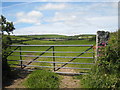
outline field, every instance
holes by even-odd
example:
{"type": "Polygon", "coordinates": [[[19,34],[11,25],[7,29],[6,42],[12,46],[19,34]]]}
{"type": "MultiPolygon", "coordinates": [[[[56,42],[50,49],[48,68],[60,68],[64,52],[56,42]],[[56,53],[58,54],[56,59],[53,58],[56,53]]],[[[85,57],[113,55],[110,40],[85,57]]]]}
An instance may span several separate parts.
{"type": "MultiPolygon", "coordinates": [[[[35,45],[95,45],[95,40],[90,38],[84,39],[74,39],[79,36],[72,36],[56,35],[30,35],[28,36],[11,36],[13,43],[13,44],[17,45],[16,44],[35,45]],[[45,40],[46,39],[48,40],[45,40]],[[62,39],[64,40],[61,40],[62,39]]],[[[56,47],[58,46],[54,47],[55,51],[66,52],[70,51],[71,52],[78,52],[76,53],[55,53],[55,56],[60,56],[75,57],[81,53],[82,52],[91,47],[56,47]]],[[[32,47],[21,47],[21,50],[24,51],[42,51],[40,52],[34,52],[36,53],[30,52],[22,52],[22,55],[34,55],[39,56],[42,52],[43,51],[44,51],[49,48],[48,46],[42,47],[44,46],[36,47],[38,46],[34,47],[30,46],[32,47]]],[[[83,58],[78,58],[74,60],[71,62],[84,63],[94,63],[94,61],[93,59],[83,58]]],[[[68,67],[85,68],[89,68],[93,65],[89,64],[90,65],[86,64],[68,64],[64,67],[68,67]]],[[[31,65],[46,66],[51,66],[52,68],[52,69],[49,70],[53,70],[54,67],[53,67],[53,63],[40,63],[33,62],[33,63],[29,64],[31,65]]],[[[50,61],[52,62],[54,59],[50,57],[41,57],[36,60],[37,61],[50,61]]],[[[67,62],[73,58],[55,58],[55,61],[58,62],[67,62]]],[[[27,57],[22,57],[22,61],[23,60],[27,61],[28,62],[24,62],[22,63],[26,65],[29,61],[30,61],[35,58],[37,57],[29,57],[25,56],[27,57]]],[[[20,60],[21,58],[18,56],[9,56],[8,59],[11,60],[20,60]]],[[[94,53],[86,53],[80,56],[81,57],[93,57],[94,53]]],[[[84,69],[76,70],[75,68],[75,71],[79,73],[82,72],[86,72],[89,70],[82,70],[84,69]]],[[[9,64],[20,64],[20,62],[16,61],[12,62],[14,61],[9,61],[9,64]]],[[[48,52],[41,56],[52,56],[53,54],[54,53],[50,53],[48,52]]],[[[59,67],[64,64],[55,63],[56,67],[59,67]]],[[[20,55],[20,52],[15,52],[11,55],[20,55]]],[[[94,50],[92,49],[87,52],[94,52],[94,50]]],[[[15,49],[17,47],[11,47],[11,50],[15,49]]],[[[48,51],[53,51],[53,48],[52,48],[48,51]]],[[[20,51],[19,47],[16,51],[20,51]]],[[[40,69],[42,68],[38,67],[36,67],[40,69]]],[[[48,69],[50,68],[46,68],[44,69],[48,69]]],[[[11,66],[15,67],[14,65],[11,66]]],[[[33,68],[32,66],[31,68],[33,68]]],[[[69,69],[68,71],[70,71],[69,69]]]]}

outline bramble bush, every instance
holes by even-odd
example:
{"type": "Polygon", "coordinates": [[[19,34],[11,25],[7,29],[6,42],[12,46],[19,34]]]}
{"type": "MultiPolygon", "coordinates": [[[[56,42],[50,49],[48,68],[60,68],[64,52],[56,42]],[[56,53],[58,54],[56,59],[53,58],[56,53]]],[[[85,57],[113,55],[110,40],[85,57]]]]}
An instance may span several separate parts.
{"type": "Polygon", "coordinates": [[[84,76],[82,79],[83,84],[85,88],[105,88],[120,89],[120,62],[119,47],[118,42],[119,38],[117,38],[117,34],[118,35],[116,31],[115,33],[111,33],[111,37],[109,41],[109,45],[107,46],[106,46],[105,50],[106,48],[105,53],[106,55],[99,58],[98,59],[97,63],[96,64],[91,70],[88,75],[84,76]]]}

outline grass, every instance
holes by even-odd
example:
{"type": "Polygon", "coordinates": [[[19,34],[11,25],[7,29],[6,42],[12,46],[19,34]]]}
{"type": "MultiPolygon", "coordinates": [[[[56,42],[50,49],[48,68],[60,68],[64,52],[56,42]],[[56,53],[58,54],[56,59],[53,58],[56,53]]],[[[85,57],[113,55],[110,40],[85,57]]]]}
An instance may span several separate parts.
{"type": "Polygon", "coordinates": [[[45,37],[50,38],[60,38],[69,37],[64,35],[51,34],[49,35],[50,34],[46,35],[48,34],[44,35],[22,35],[18,37],[22,37],[35,38],[47,38],[45,37]]]}
{"type": "Polygon", "coordinates": [[[24,85],[28,88],[59,88],[59,80],[58,75],[52,72],[45,70],[37,70],[35,71],[30,74],[29,75],[25,82],[24,81],[24,85]]]}

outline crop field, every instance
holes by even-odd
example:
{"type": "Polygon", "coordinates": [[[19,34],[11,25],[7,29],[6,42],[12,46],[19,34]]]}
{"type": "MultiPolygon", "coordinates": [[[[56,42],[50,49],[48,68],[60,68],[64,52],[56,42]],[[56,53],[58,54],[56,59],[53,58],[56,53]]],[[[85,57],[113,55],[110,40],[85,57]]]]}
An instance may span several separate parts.
{"type": "MultiPolygon", "coordinates": [[[[16,40],[21,41],[23,42],[21,44],[19,43],[12,43],[16,45],[18,44],[20,45],[22,44],[29,45],[95,45],[95,40],[84,39],[82,40],[67,40],[64,38],[69,38],[69,36],[59,35],[35,35],[31,36],[12,36],[12,38],[13,42],[16,40]],[[66,40],[40,40],[37,38],[41,38],[39,37],[54,38],[63,38],[66,40]],[[23,39],[25,41],[22,41],[23,39]]],[[[80,53],[85,51],[87,49],[91,47],[88,47],[59,47],[55,46],[57,47],[54,47],[55,52],[58,51],[60,52],[54,53],[55,56],[60,56],[71,57],[75,57],[80,54],[80,53]],[[60,53],[62,52],[78,52],[76,53],[60,53]]],[[[33,47],[31,46],[27,47],[21,47],[22,52],[21,53],[23,55],[32,55],[39,56],[42,52],[43,51],[47,50],[50,47],[46,46],[38,46],[40,47],[36,46],[33,47]],[[23,51],[41,51],[39,52],[25,52],[23,51]]],[[[77,58],[71,62],[78,63],[94,63],[94,59],[88,58],[77,58]]],[[[89,68],[94,65],[90,64],[68,64],[64,67],[68,67],[83,68],[89,68]]],[[[20,52],[16,52],[21,50],[19,49],[19,47],[15,52],[8,57],[8,60],[19,60],[21,59],[20,56],[13,56],[16,55],[20,55],[20,52]]],[[[29,65],[46,66],[51,66],[52,68],[51,69],[49,68],[43,68],[46,69],[53,70],[53,69],[53,63],[47,63],[43,62],[39,63],[37,62],[33,62],[29,65]]],[[[49,61],[53,62],[53,58],[51,57],[40,57],[35,61],[49,61]]],[[[27,63],[37,57],[33,57],[23,56],[22,59],[23,60],[27,61],[22,63],[26,65],[27,63]]],[[[67,62],[73,58],[55,58],[55,61],[58,62],[67,62]]],[[[43,56],[53,56],[53,52],[52,54],[53,49],[52,47],[49,51],[42,55],[43,56]]],[[[93,57],[94,55],[94,53],[84,53],[84,54],[79,57],[93,57]]],[[[16,61],[9,61],[9,64],[20,64],[20,62],[16,61]]],[[[79,69],[81,70],[75,69],[76,72],[85,72],[89,71],[87,70],[79,69]]],[[[57,67],[59,67],[64,64],[62,63],[63,64],[56,63],[55,66],[57,67]]],[[[91,49],[87,52],[95,52],[93,51],[95,50],[91,49]]],[[[11,47],[11,50],[13,50],[17,47],[11,47]]],[[[15,65],[11,65],[12,67],[16,67],[15,65]]],[[[40,67],[36,67],[36,68],[41,69],[40,67]]],[[[28,68],[33,68],[34,67],[30,67],[28,68]]],[[[29,67],[25,67],[27,68],[29,67]]]]}

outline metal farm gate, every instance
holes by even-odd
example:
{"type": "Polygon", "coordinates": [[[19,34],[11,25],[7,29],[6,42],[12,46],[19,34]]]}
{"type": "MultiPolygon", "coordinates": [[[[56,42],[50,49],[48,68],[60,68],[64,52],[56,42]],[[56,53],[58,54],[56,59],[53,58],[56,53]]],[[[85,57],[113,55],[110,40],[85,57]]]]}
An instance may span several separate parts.
{"type": "Polygon", "coordinates": [[[39,68],[40,69],[47,68],[51,70],[56,73],[63,74],[86,74],[86,72],[79,72],[79,70],[88,70],[92,68],[84,67],[78,67],[81,65],[93,65],[94,63],[94,55],[95,57],[94,52],[93,45],[10,45],[11,50],[12,50],[10,54],[9,55],[8,59],[8,61],[11,66],[11,67],[15,67],[25,70],[34,70],[39,68]],[[92,59],[92,62],[88,63],[80,62],[78,61],[81,61],[76,59],[83,59],[81,60],[88,59],[92,59]],[[76,50],[79,50],[77,51],[64,51],[65,48],[69,48],[67,47],[75,47],[76,50]],[[41,50],[37,50],[41,47],[41,48],[45,47],[47,49],[43,51],[42,52],[42,48],[41,50]],[[84,49],[81,53],[79,49],[81,46],[81,48],[85,47],[85,51],[84,49]],[[83,55],[87,53],[88,55],[90,52],[91,56],[89,57],[83,55]],[[36,52],[34,49],[32,51],[31,49],[33,48],[37,48],[36,52]],[[57,48],[61,49],[59,51],[56,51],[56,47],[57,48]],[[63,69],[67,69],[65,72],[61,71],[63,69]],[[75,56],[69,55],[73,53],[74,53],[75,56]],[[63,54],[59,56],[55,54],[61,54],[59,53],[63,54]],[[52,58],[47,61],[46,57],[47,58],[52,58]],[[68,69],[75,70],[74,72],[69,70],[68,69]],[[62,58],[67,59],[66,61],[62,60],[64,59],[62,58]],[[26,50],[26,48],[28,48],[31,50],[26,50]],[[16,60],[16,57],[18,57],[20,58],[16,60]],[[47,56],[43,56],[46,54],[47,54],[47,56]],[[68,56],[64,55],[66,54],[70,56],[68,56]],[[72,67],[65,67],[68,66],[67,65],[72,67]],[[33,63],[37,63],[38,64],[33,64],[33,63]],[[76,68],[75,66],[76,64],[77,66],[76,68]],[[59,48],[63,48],[63,51],[62,49],[59,48]],[[9,57],[13,57],[11,58],[9,58],[9,57]],[[59,60],[56,59],[59,58],[59,60]],[[73,62],[76,61],[78,62],[73,62]],[[91,53],[90,51],[91,49],[91,53]],[[73,66],[71,66],[72,64],[73,66]],[[77,71],[78,69],[78,73],[77,71]],[[35,54],[36,53],[38,54],[35,54]],[[45,64],[42,64],[43,63],[45,64]],[[44,66],[45,65],[47,66],[44,66]]]}

